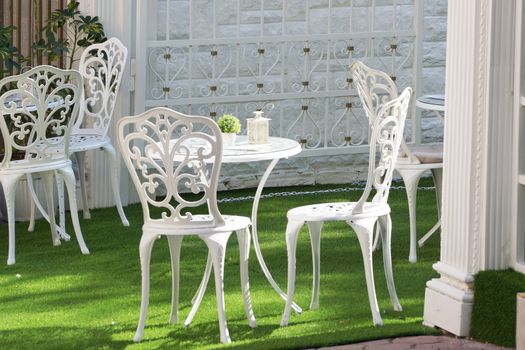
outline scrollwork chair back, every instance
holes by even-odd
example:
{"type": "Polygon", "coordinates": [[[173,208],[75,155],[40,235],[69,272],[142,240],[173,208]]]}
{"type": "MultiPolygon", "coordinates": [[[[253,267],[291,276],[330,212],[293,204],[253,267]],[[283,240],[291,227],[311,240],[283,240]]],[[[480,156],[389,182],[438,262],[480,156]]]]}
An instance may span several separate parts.
{"type": "Polygon", "coordinates": [[[82,77],[78,72],[71,70],[64,70],[49,66],[38,66],[22,74],[4,78],[0,83],[0,106],[2,113],[0,121],[4,150],[4,156],[0,165],[0,169],[4,169],[31,164],[51,162],[60,159],[68,159],[69,137],[72,125],[78,120],[79,106],[82,96],[82,77]],[[23,154],[23,159],[13,159],[13,153],[23,154]]]}
{"type": "Polygon", "coordinates": [[[79,70],[84,78],[84,88],[85,94],[82,111],[82,116],[75,125],[74,133],[82,129],[80,133],[87,134],[93,134],[105,137],[108,132],[125,68],[127,56],[127,49],[118,38],[111,38],[104,42],[91,45],[83,51],[79,64],[79,70]]]}
{"type": "MultiPolygon", "coordinates": [[[[380,70],[374,69],[367,66],[362,61],[355,61],[351,66],[351,70],[354,82],[362,103],[370,125],[371,126],[380,109],[385,102],[395,99],[399,96],[396,84],[388,74],[380,70]]],[[[412,162],[416,163],[420,162],[413,156],[404,139],[401,142],[401,148],[403,152],[412,162]]]]}
{"type": "Polygon", "coordinates": [[[367,182],[365,189],[354,210],[354,214],[361,212],[364,204],[367,200],[372,190],[377,190],[371,202],[387,203],[388,197],[396,162],[398,158],[400,146],[404,138],[403,134],[405,122],[412,93],[412,89],[408,86],[398,98],[392,100],[382,104],[378,109],[376,116],[371,126],[371,130],[369,158],[369,165],[367,182]]]}
{"type": "Polygon", "coordinates": [[[224,220],[218,209],[216,197],[217,186],[222,156],[222,140],[220,130],[214,121],[206,117],[186,115],[164,107],[157,107],[136,116],[122,118],[118,124],[118,139],[122,154],[140,198],[144,214],[144,222],[168,224],[181,226],[210,227],[224,224],[224,220]],[[195,220],[190,210],[200,205],[207,205],[208,213],[203,220],[195,220]],[[151,207],[160,208],[160,214],[155,210],[151,207]],[[129,127],[129,133],[125,132],[129,127]]]}

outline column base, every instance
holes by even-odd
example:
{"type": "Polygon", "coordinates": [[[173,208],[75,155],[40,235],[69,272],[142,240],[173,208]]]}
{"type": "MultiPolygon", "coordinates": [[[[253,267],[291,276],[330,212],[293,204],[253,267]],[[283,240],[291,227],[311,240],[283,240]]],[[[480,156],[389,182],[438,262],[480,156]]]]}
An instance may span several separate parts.
{"type": "Polygon", "coordinates": [[[470,324],[471,318],[473,294],[471,289],[462,289],[444,282],[440,279],[433,279],[427,283],[427,287],[425,291],[424,316],[423,324],[427,326],[440,328],[457,336],[468,336],[470,331],[470,324]]]}

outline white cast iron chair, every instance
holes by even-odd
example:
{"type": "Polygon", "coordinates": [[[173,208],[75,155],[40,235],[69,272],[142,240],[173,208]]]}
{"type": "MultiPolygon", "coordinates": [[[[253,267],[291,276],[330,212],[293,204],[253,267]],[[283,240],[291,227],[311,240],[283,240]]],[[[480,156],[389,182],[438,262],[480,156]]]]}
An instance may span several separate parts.
{"type": "Polygon", "coordinates": [[[218,210],[216,192],[223,150],[221,133],[216,123],[207,117],[185,115],[167,108],[159,107],[147,111],[137,116],[123,118],[118,123],[118,138],[121,151],[140,198],[144,216],[143,234],[140,243],[140,255],[142,270],[142,299],[140,317],[134,341],[141,341],[143,334],[148,307],[150,258],[153,242],[161,235],[167,235],[172,261],[172,279],[173,286],[170,322],[177,322],[180,247],[183,237],[189,235],[198,235],[206,243],[213,263],[221,342],[231,342],[226,322],[223,288],[224,262],[227,241],[232,232],[236,232],[240,247],[240,266],[242,291],[246,313],[250,327],[255,327],[256,323],[252,310],[249,292],[248,265],[250,242],[250,219],[246,217],[227,215],[223,216],[218,210]],[[190,210],[195,207],[207,205],[208,215],[191,215],[190,210]],[[182,190],[192,192],[185,194],[182,190]],[[129,127],[129,133],[124,132],[129,127]]]}
{"type": "MultiPolygon", "coordinates": [[[[401,146],[402,152],[396,164],[396,170],[401,176],[405,185],[408,202],[410,226],[410,243],[409,262],[417,262],[416,246],[417,242],[416,209],[416,202],[418,182],[425,171],[431,170],[434,181],[438,212],[440,218],[443,157],[443,145],[408,146],[403,139],[401,146]]],[[[351,67],[352,75],[368,119],[373,120],[383,102],[398,97],[396,83],[384,72],[368,67],[360,61],[355,61],[351,67]]],[[[440,220],[419,240],[420,247],[440,226],[440,220]]]]}
{"type": "MultiPolygon", "coordinates": [[[[70,154],[75,156],[78,168],[82,198],[84,218],[89,220],[90,216],[85,179],[85,151],[101,149],[105,153],[109,170],[114,199],[123,226],[130,226],[122,207],[117,170],[116,152],[109,137],[108,133],[119,91],[127,57],[127,48],[116,38],[111,38],[104,42],[88,46],[81,55],[79,65],[79,70],[84,79],[84,99],[81,111],[81,116],[76,122],[71,133],[69,150],[70,154]]],[[[64,228],[65,215],[63,202],[64,198],[60,179],[57,179],[59,190],[60,226],[64,228]]],[[[33,209],[30,227],[33,227],[34,220],[33,209]]]]}
{"type": "Polygon", "coordinates": [[[19,75],[8,77],[0,81],[0,107],[2,114],[0,121],[4,150],[4,156],[0,164],[0,181],[4,191],[8,215],[9,243],[8,264],[15,264],[15,219],[14,214],[15,206],[16,183],[23,176],[41,172],[45,181],[46,189],[46,199],[51,228],[53,244],[58,246],[60,243],[55,222],[53,206],[53,172],[55,171],[64,178],[70,199],[71,215],[78,243],[83,254],[90,254],[83,239],[78,218],[76,203],[75,179],[68,153],[69,139],[71,128],[78,116],[82,93],[82,78],[78,72],[70,70],[63,70],[49,66],[39,66],[19,75]]]}
{"type": "Polygon", "coordinates": [[[391,228],[390,208],[387,202],[394,168],[403,136],[404,124],[411,95],[412,89],[407,87],[398,98],[381,104],[376,114],[375,119],[371,121],[371,130],[368,177],[366,186],[363,193],[358,202],[324,203],[299,207],[289,210],[287,214],[288,222],[286,230],[286,237],[288,257],[288,285],[287,302],[281,320],[281,326],[286,326],[289,320],[295,288],[296,253],[297,237],[302,226],[307,222],[311,238],[313,265],[313,287],[310,308],[314,309],[318,308],[319,302],[320,274],[320,237],[323,221],[345,221],[356,232],[362,251],[369,301],[375,326],[381,325],[382,321],[379,310],[376,296],[372,264],[372,252],[373,230],[377,220],[381,221],[383,229],[381,233],[383,250],[383,257],[386,279],[391,300],[395,310],[402,311],[395,289],[393,277],[390,247],[391,233],[391,228]],[[377,190],[372,200],[367,201],[373,189],[377,190]]]}

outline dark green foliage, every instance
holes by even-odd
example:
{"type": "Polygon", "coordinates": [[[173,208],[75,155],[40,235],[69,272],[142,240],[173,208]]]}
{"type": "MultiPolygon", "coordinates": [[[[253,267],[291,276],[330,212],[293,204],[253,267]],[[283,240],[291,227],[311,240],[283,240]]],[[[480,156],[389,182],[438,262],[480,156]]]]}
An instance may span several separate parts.
{"type": "Polygon", "coordinates": [[[477,274],[474,280],[474,302],[472,314],[471,329],[471,336],[477,340],[508,347],[515,347],[516,323],[516,294],[519,292],[525,292],[525,276],[512,270],[504,271],[484,271],[477,274]]]}
{"type": "Polygon", "coordinates": [[[62,10],[58,9],[53,11],[46,25],[43,29],[43,36],[38,42],[34,43],[33,47],[37,53],[47,55],[50,60],[54,60],[63,55],[67,56],[67,68],[71,69],[76,61],[76,54],[79,48],[84,48],[92,44],[105,41],[106,39],[103,27],[99,20],[98,16],[93,17],[89,16],[82,16],[78,10],[79,2],[74,0],[68,2],[67,8],[62,10]],[[67,28],[66,34],[61,38],[58,33],[67,28]]]}
{"type": "Polygon", "coordinates": [[[21,64],[26,60],[19,52],[17,48],[11,44],[13,33],[17,28],[14,26],[0,26],[0,60],[4,63],[0,67],[0,79],[2,79],[6,73],[8,73],[14,70],[19,71],[21,68],[21,64]]]}

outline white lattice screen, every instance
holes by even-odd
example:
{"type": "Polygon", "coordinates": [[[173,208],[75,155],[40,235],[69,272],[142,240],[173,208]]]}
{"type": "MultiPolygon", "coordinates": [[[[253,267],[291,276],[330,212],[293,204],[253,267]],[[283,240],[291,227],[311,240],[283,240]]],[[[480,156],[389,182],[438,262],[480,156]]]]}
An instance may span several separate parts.
{"type": "Polygon", "coordinates": [[[354,59],[362,60],[369,65],[387,71],[397,81],[400,88],[417,85],[419,70],[415,59],[418,5],[412,0],[184,0],[139,0],[137,63],[137,81],[146,83],[136,87],[136,112],[156,106],[168,106],[186,113],[204,115],[217,118],[224,113],[236,114],[242,121],[252,115],[253,110],[262,109],[271,119],[271,135],[297,139],[308,151],[304,154],[319,154],[335,148],[342,151],[359,150],[367,142],[368,128],[349,74],[349,66],[354,59]]]}

